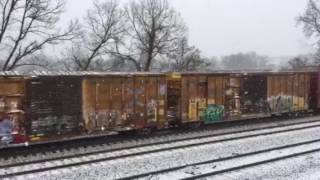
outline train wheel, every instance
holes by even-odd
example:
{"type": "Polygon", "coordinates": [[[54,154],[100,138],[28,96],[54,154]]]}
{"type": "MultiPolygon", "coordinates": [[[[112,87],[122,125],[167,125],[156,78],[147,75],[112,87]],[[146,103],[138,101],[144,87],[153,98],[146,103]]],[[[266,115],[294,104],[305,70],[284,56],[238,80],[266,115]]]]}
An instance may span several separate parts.
{"type": "Polygon", "coordinates": [[[197,122],[193,124],[193,128],[196,129],[200,128],[202,126],[202,122],[197,122]]]}
{"type": "Polygon", "coordinates": [[[139,134],[144,135],[148,135],[152,134],[153,130],[152,128],[148,127],[149,128],[144,128],[138,131],[139,134]]]}

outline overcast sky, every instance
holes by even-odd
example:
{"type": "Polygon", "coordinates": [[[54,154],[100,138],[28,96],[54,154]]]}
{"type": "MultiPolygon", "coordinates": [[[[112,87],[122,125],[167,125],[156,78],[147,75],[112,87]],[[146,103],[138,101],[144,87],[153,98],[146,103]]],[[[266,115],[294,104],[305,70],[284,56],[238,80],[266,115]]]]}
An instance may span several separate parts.
{"type": "MultiPolygon", "coordinates": [[[[220,56],[240,52],[255,51],[260,54],[277,57],[282,56],[293,56],[299,54],[307,53],[312,51],[311,43],[304,37],[301,26],[297,26],[295,19],[298,15],[303,13],[307,4],[307,0],[168,0],[183,17],[189,29],[189,33],[190,43],[195,45],[207,56],[220,56]]],[[[76,17],[84,17],[86,10],[92,5],[92,0],[68,0],[66,15],[64,15],[64,21],[76,17]]]]}

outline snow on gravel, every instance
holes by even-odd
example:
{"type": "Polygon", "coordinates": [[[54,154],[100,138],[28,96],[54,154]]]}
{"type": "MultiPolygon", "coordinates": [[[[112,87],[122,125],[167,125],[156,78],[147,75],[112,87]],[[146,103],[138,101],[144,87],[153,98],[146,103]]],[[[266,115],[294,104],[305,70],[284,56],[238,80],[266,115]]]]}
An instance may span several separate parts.
{"type": "Polygon", "coordinates": [[[204,161],[211,159],[217,159],[231,156],[237,153],[245,153],[276,147],[307,141],[318,139],[320,138],[319,129],[319,128],[312,128],[304,130],[262,136],[213,144],[204,145],[202,146],[182,149],[156,153],[134,158],[125,158],[114,161],[93,164],[93,165],[80,166],[71,170],[65,170],[62,172],[58,170],[52,172],[58,174],[52,177],[48,172],[36,174],[36,178],[32,174],[32,177],[24,176],[23,179],[43,179],[49,180],[58,179],[113,179],[162,169],[204,161]]]}
{"type": "Polygon", "coordinates": [[[315,142],[317,143],[306,144],[308,145],[302,145],[295,147],[288,148],[286,149],[276,150],[264,153],[232,159],[219,162],[211,163],[190,167],[180,170],[177,172],[166,173],[150,179],[159,180],[173,179],[175,177],[186,178],[190,177],[194,174],[198,174],[209,173],[215,171],[219,171],[235,167],[239,167],[244,165],[249,164],[260,162],[271,159],[285,156],[312,150],[316,150],[320,148],[320,142],[315,142]]]}
{"type": "Polygon", "coordinates": [[[269,163],[250,168],[240,170],[233,172],[210,177],[207,179],[231,180],[240,180],[244,179],[249,180],[263,179],[266,180],[293,180],[291,179],[300,180],[298,179],[305,180],[320,180],[320,170],[319,172],[320,164],[320,152],[316,153],[308,154],[309,155],[300,156],[292,158],[271,163],[269,163]]]}

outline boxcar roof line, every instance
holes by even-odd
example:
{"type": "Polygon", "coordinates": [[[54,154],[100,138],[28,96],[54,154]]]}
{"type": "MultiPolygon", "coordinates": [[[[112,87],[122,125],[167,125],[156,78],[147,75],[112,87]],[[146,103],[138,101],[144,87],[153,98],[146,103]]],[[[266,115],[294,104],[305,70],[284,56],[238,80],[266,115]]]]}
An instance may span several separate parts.
{"type": "Polygon", "coordinates": [[[0,76],[103,76],[107,75],[114,76],[119,76],[138,75],[163,75],[163,73],[145,72],[107,72],[87,71],[35,71],[24,73],[26,72],[12,71],[0,71],[0,76]]]}
{"type": "Polygon", "coordinates": [[[30,72],[8,71],[0,71],[0,76],[8,76],[6,77],[15,76],[22,76],[26,77],[41,76],[131,76],[135,75],[140,76],[153,76],[178,74],[183,75],[203,75],[207,74],[210,75],[218,74],[216,75],[229,74],[242,74],[247,75],[262,74],[260,75],[267,74],[279,74],[302,73],[310,73],[319,71],[315,68],[314,69],[310,69],[288,70],[224,70],[205,72],[150,72],[108,72],[86,71],[34,71],[30,72]]]}

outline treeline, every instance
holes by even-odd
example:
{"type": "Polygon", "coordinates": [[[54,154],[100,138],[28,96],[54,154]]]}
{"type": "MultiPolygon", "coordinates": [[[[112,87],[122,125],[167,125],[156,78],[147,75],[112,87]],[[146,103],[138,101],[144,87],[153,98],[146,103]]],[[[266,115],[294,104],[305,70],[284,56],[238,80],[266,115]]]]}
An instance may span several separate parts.
{"type": "Polygon", "coordinates": [[[72,21],[67,29],[58,29],[59,21],[64,12],[66,0],[0,0],[0,49],[1,53],[0,62],[1,69],[5,71],[27,66],[36,66],[44,68],[55,69],[82,70],[82,71],[93,70],[109,71],[114,70],[146,71],[167,69],[174,70],[195,70],[204,63],[199,50],[188,43],[188,31],[185,22],[178,12],[171,6],[167,0],[133,0],[125,4],[121,4],[116,0],[93,1],[93,8],[87,10],[85,18],[72,21]],[[59,54],[49,53],[52,45],[62,49],[59,54]]]}
{"type": "MultiPolygon", "coordinates": [[[[132,0],[127,3],[120,4],[117,0],[98,0],[93,2],[93,7],[87,10],[85,17],[71,21],[67,28],[59,29],[59,20],[63,16],[67,0],[0,0],[0,68],[4,71],[20,69],[76,70],[83,71],[93,70],[98,71],[204,71],[222,69],[243,69],[272,68],[273,66],[268,57],[259,55],[253,52],[233,54],[219,58],[205,58],[197,47],[189,43],[188,30],[187,26],[180,14],[170,4],[168,0],[132,0]],[[52,48],[59,49],[58,53],[52,53],[52,48]]],[[[315,10],[319,7],[315,1],[310,0],[306,13],[298,18],[308,36],[320,37],[320,27],[313,22],[319,22],[320,12],[315,10]]],[[[289,64],[293,66],[306,64],[303,59],[295,59],[289,64]]]]}

